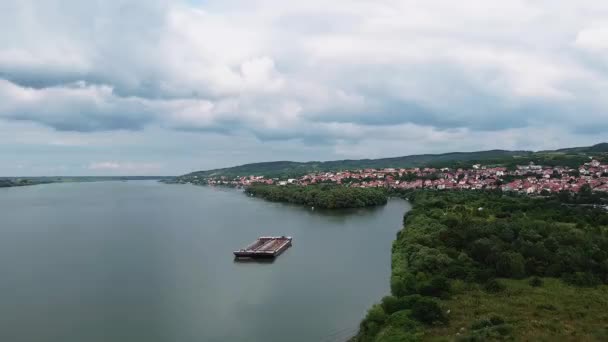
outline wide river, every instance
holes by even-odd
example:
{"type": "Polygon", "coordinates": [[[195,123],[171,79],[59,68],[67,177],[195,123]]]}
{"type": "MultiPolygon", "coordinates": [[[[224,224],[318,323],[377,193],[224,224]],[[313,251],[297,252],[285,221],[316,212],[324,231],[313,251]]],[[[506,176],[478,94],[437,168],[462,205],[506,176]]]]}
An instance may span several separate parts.
{"type": "Polygon", "coordinates": [[[407,202],[395,198],[380,208],[328,212],[254,199],[237,190],[179,185],[166,185],[151,181],[54,184],[0,189],[0,341],[23,342],[102,342],[227,341],[302,342],[343,341],[354,334],[367,309],[389,292],[390,258],[391,243],[400,227],[403,215],[410,207],[407,202]],[[272,263],[235,263],[231,252],[246,245],[260,235],[290,235],[294,245],[272,263]]]}

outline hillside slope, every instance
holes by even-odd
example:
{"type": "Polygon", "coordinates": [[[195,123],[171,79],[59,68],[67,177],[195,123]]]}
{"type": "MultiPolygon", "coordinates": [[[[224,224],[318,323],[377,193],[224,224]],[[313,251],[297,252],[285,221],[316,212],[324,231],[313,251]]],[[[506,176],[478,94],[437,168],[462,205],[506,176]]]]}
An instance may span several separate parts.
{"type": "Polygon", "coordinates": [[[473,152],[455,152],[439,154],[423,154],[388,158],[351,160],[297,162],[289,161],[280,161],[246,164],[233,167],[194,172],[181,177],[190,177],[194,176],[203,177],[222,176],[231,177],[249,175],[263,175],[269,177],[281,177],[296,176],[311,172],[328,171],[335,171],[349,169],[380,168],[431,167],[441,167],[445,166],[460,167],[467,167],[474,163],[501,164],[509,166],[530,161],[549,164],[578,165],[586,160],[591,153],[608,153],[608,143],[603,143],[591,146],[561,149],[553,151],[521,151],[493,150],[473,152]]]}

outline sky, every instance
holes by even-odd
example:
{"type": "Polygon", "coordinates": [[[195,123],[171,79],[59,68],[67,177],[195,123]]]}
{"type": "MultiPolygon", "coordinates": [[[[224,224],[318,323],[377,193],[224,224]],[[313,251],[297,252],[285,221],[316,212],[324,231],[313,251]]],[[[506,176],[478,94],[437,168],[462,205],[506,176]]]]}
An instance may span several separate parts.
{"type": "Polygon", "coordinates": [[[0,2],[0,176],[83,175],[177,175],[192,171],[261,161],[284,160],[304,161],[387,157],[413,154],[496,149],[519,149],[534,150],[591,145],[608,139],[608,1],[509,0],[430,1],[388,0],[290,0],[131,0],[127,1],[33,0],[4,0],[0,2]]]}

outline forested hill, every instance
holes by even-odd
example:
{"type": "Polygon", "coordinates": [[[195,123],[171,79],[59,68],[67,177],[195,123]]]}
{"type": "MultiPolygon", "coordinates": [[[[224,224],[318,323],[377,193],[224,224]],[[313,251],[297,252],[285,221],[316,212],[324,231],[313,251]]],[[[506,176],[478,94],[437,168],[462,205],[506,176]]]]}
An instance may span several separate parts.
{"type": "Polygon", "coordinates": [[[603,143],[592,146],[569,148],[550,151],[521,151],[493,150],[473,152],[456,152],[440,154],[427,154],[377,159],[343,160],[322,162],[318,161],[304,162],[282,161],[255,163],[226,168],[194,172],[183,177],[196,176],[202,177],[219,176],[231,177],[249,175],[263,175],[269,177],[276,177],[299,176],[310,172],[343,170],[347,169],[419,167],[441,167],[445,166],[456,167],[468,167],[474,163],[497,164],[510,166],[531,161],[544,164],[569,166],[576,167],[588,159],[589,155],[608,154],[608,143],[603,143]]]}

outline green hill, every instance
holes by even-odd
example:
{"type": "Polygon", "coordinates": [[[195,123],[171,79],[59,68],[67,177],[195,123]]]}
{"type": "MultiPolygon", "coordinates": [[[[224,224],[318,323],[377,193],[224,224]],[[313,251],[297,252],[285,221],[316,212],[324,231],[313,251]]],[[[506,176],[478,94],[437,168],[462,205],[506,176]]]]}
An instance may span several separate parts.
{"type": "Polygon", "coordinates": [[[608,143],[603,143],[592,146],[561,149],[552,151],[521,151],[493,150],[473,152],[456,152],[440,154],[425,154],[376,159],[298,162],[286,161],[265,162],[248,164],[232,167],[194,172],[181,177],[187,178],[195,176],[202,177],[223,176],[230,177],[250,175],[262,175],[268,177],[293,177],[312,172],[333,171],[352,169],[377,168],[434,167],[469,167],[473,164],[478,163],[512,166],[532,161],[536,163],[551,165],[562,165],[575,167],[586,161],[591,154],[598,154],[603,157],[608,151],[608,143]]]}

